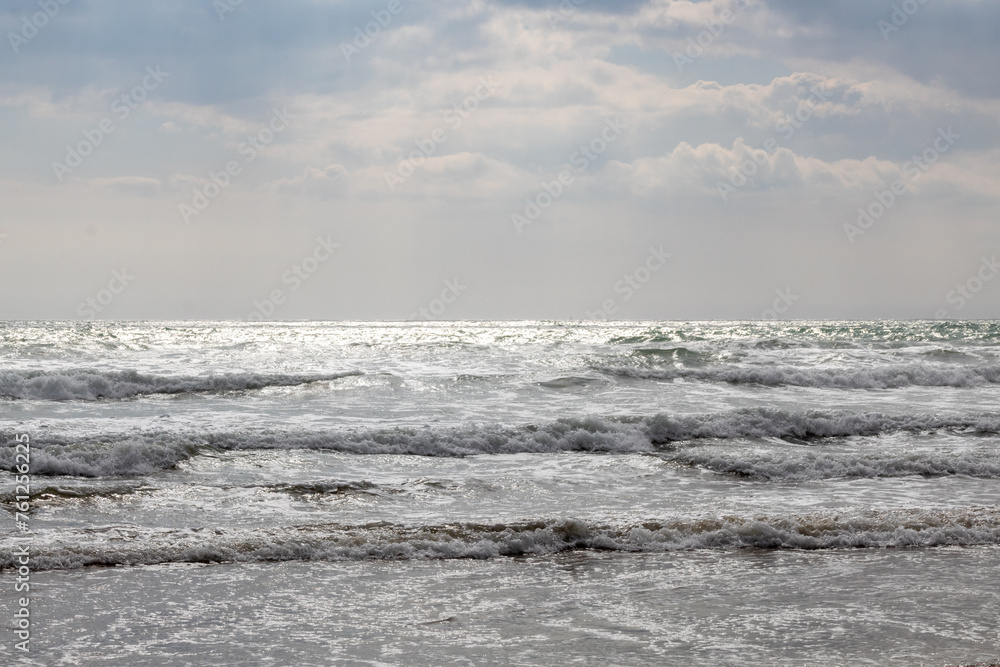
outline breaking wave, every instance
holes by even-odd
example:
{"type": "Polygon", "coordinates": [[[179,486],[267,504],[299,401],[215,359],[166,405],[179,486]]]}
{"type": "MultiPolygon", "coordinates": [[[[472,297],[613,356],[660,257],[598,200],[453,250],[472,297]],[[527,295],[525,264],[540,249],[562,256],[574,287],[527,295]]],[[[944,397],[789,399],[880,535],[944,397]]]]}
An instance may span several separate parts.
{"type": "Polygon", "coordinates": [[[791,386],[854,389],[887,389],[914,386],[939,387],[975,387],[1000,384],[1000,365],[958,366],[935,366],[924,364],[875,367],[867,369],[850,368],[805,368],[786,366],[718,366],[703,368],[677,367],[652,368],[621,366],[594,365],[594,370],[616,377],[650,380],[673,380],[682,379],[709,382],[766,386],[791,386]]]}
{"type": "Polygon", "coordinates": [[[706,469],[718,473],[768,481],[795,482],[826,479],[885,478],[914,476],[939,477],[958,475],[981,478],[1000,479],[1000,451],[964,451],[946,454],[917,452],[875,452],[853,453],[801,452],[744,452],[730,448],[726,451],[688,451],[666,454],[662,458],[673,463],[706,469]]]}
{"type": "Polygon", "coordinates": [[[269,387],[296,386],[315,382],[330,381],[361,373],[357,371],[329,374],[276,374],[236,373],[200,376],[163,376],[143,374],[133,371],[72,370],[59,372],[33,371],[0,371],[0,398],[64,401],[73,400],[125,399],[143,395],[200,393],[257,390],[269,387]]]}
{"type": "MultiPolygon", "coordinates": [[[[257,529],[143,529],[124,525],[60,532],[58,540],[36,539],[31,556],[33,569],[70,569],[90,566],[147,565],[166,563],[447,559],[467,558],[482,559],[528,555],[546,555],[570,550],[591,549],[631,552],[658,552],[709,549],[828,549],[989,545],[1000,543],[1000,510],[981,508],[946,511],[921,510],[787,516],[681,518],[614,525],[562,518],[488,524],[463,522],[438,525],[410,526],[383,522],[364,525],[323,524],[257,529]]],[[[17,566],[13,548],[0,550],[0,569],[17,566]]]]}
{"type": "MultiPolygon", "coordinates": [[[[1000,476],[1000,448],[944,454],[859,452],[852,454],[824,452],[822,447],[803,453],[801,447],[788,454],[758,454],[749,447],[729,446],[725,452],[697,446],[699,441],[763,439],[821,443],[824,439],[878,436],[893,433],[947,432],[962,436],[1000,435],[1000,415],[891,415],[842,411],[793,412],[767,408],[754,408],[725,413],[674,417],[663,414],[644,418],[566,418],[544,424],[519,426],[483,425],[443,428],[378,428],[313,431],[231,431],[212,433],[166,432],[78,438],[47,435],[32,439],[32,474],[104,477],[147,475],[172,468],[203,452],[263,449],[311,449],[361,455],[406,455],[451,457],[528,453],[583,452],[650,452],[685,465],[700,466],[721,472],[764,478],[813,478],[847,476],[878,476],[963,474],[988,477],[1000,476]],[[679,446],[686,441],[696,446],[679,446]]],[[[0,468],[14,469],[15,460],[13,440],[0,447],[0,468]]]]}

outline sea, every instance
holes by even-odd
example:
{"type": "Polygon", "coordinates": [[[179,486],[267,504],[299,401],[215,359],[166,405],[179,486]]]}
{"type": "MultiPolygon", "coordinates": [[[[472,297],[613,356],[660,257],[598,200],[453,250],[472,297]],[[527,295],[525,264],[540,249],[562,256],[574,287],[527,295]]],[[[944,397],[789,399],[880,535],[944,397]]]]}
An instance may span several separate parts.
{"type": "Polygon", "coordinates": [[[0,592],[3,665],[953,665],[990,663],[1000,657],[1000,321],[715,322],[91,322],[0,322],[0,592]]]}

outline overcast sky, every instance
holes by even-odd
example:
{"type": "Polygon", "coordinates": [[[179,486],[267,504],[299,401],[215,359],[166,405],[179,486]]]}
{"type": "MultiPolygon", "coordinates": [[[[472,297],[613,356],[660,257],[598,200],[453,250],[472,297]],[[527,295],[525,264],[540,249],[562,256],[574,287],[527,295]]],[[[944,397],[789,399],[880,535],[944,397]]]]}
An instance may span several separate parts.
{"type": "Polygon", "coordinates": [[[704,0],[373,1],[162,0],[156,3],[101,0],[5,0],[0,51],[0,317],[7,319],[676,319],[1000,317],[1000,74],[1000,3],[983,0],[704,0]]]}

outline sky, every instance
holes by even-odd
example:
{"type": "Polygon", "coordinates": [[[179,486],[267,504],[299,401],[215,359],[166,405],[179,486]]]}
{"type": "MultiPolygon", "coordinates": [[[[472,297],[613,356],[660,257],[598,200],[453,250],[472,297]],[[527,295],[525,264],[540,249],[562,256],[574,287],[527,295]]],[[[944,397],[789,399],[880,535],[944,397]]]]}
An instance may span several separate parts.
{"type": "Polygon", "coordinates": [[[1000,318],[1000,3],[983,0],[622,0],[413,0],[264,2],[260,0],[6,0],[0,23],[0,319],[332,320],[539,319],[598,320],[964,318],[1000,318]]]}

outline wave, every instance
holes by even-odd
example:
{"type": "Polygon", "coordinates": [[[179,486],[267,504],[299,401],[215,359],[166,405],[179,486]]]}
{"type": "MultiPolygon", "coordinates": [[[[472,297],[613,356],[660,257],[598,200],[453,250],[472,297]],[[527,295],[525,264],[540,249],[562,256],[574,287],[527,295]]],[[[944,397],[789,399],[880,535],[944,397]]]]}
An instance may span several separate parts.
{"type": "MultiPolygon", "coordinates": [[[[44,502],[77,501],[83,499],[110,498],[117,498],[147,491],[152,489],[139,483],[115,482],[116,483],[78,484],[53,484],[42,486],[32,486],[28,497],[33,502],[44,502]]],[[[12,492],[0,494],[0,502],[6,506],[12,505],[18,496],[23,494],[12,492]]]]}
{"type": "Polygon", "coordinates": [[[546,381],[542,381],[535,383],[537,386],[548,389],[572,389],[586,387],[597,384],[600,384],[606,381],[599,378],[592,378],[572,376],[562,377],[546,381]]]}
{"type": "Polygon", "coordinates": [[[963,321],[881,321],[743,321],[679,322],[671,324],[657,324],[645,330],[611,337],[608,343],[621,345],[659,343],[679,343],[722,340],[743,342],[754,345],[758,342],[777,343],[777,347],[871,347],[888,349],[922,343],[993,344],[1000,340],[1000,321],[967,320],[963,321]]]}
{"type": "Polygon", "coordinates": [[[1000,448],[952,451],[882,451],[871,447],[848,447],[848,451],[829,451],[821,447],[786,447],[762,451],[757,447],[741,443],[718,446],[676,445],[684,441],[780,440],[795,443],[815,443],[827,439],[871,438],[896,433],[949,433],[968,436],[1000,435],[1000,415],[962,416],[914,415],[891,415],[842,411],[809,411],[801,413],[767,408],[754,408],[716,415],[670,418],[662,415],[649,419],[647,432],[653,445],[661,445],[658,456],[670,462],[753,479],[790,482],[823,479],[961,475],[983,478],[1000,478],[1000,448]]]}
{"type": "Polygon", "coordinates": [[[655,368],[597,365],[593,366],[594,370],[616,377],[647,380],[685,380],[766,386],[789,386],[855,389],[887,389],[914,386],[939,387],[977,387],[1000,384],[1000,365],[958,366],[933,366],[925,364],[889,366],[864,369],[856,368],[805,368],[785,366],[740,366],[697,368],[680,367],[655,368]]]}
{"type": "Polygon", "coordinates": [[[634,349],[629,353],[638,360],[649,360],[655,362],[662,362],[667,361],[684,363],[689,365],[705,363],[714,359],[715,355],[711,353],[697,351],[682,347],[674,347],[670,348],[640,348],[634,349]]]}
{"type": "MultiPolygon", "coordinates": [[[[650,450],[651,445],[641,424],[620,423],[595,417],[556,420],[543,426],[508,427],[497,425],[436,429],[430,427],[418,428],[359,429],[335,431],[232,431],[203,434],[164,432],[99,439],[38,436],[32,440],[32,474],[94,477],[146,475],[171,468],[203,452],[263,449],[315,449],[362,455],[406,455],[456,457],[489,454],[539,453],[564,451],[625,452],[650,450]]],[[[0,449],[0,468],[14,469],[15,450],[12,441],[0,449]]]]}
{"type": "Polygon", "coordinates": [[[1000,478],[1000,451],[966,451],[946,454],[902,452],[833,453],[817,452],[744,452],[729,450],[724,452],[714,451],[692,451],[662,455],[663,460],[682,465],[706,469],[717,473],[768,481],[791,482],[837,479],[888,478],[918,476],[928,477],[961,476],[990,479],[1000,478]]]}
{"type": "Polygon", "coordinates": [[[272,484],[262,486],[267,490],[274,493],[280,493],[296,497],[309,498],[326,496],[364,494],[379,495],[402,492],[398,489],[381,489],[378,485],[365,481],[356,482],[344,481],[316,481],[291,484],[272,484]]]}
{"type": "MultiPolygon", "coordinates": [[[[115,480],[111,482],[85,483],[63,483],[32,487],[28,497],[32,503],[62,503],[85,500],[102,499],[118,500],[128,496],[155,492],[157,487],[139,482],[115,480]]],[[[325,497],[362,495],[385,496],[407,493],[408,488],[377,485],[367,481],[319,480],[299,483],[283,483],[252,485],[245,488],[259,488],[271,493],[280,494],[308,500],[325,497]]],[[[404,486],[414,486],[421,490],[446,487],[444,483],[419,480],[404,486]]],[[[23,494],[11,492],[0,493],[0,503],[11,506],[19,496],[23,499],[23,494]]]]}
{"type": "MultiPolygon", "coordinates": [[[[720,455],[679,445],[686,442],[750,439],[764,439],[806,442],[903,433],[946,432],[966,437],[1000,434],[1000,415],[891,415],[842,411],[792,412],[768,408],[751,408],[726,413],[672,417],[664,414],[641,418],[604,418],[595,416],[561,419],[541,425],[510,426],[483,425],[443,428],[375,428],[321,431],[235,431],[200,433],[163,431],[94,438],[44,434],[33,439],[31,469],[34,475],[60,475],[84,477],[114,477],[147,475],[170,469],[202,453],[262,449],[311,449],[361,455],[406,455],[448,457],[529,453],[581,452],[610,453],[647,452],[670,458],[683,465],[698,465],[716,470],[765,478],[778,478],[779,472],[766,473],[767,466],[789,467],[788,479],[801,462],[751,459],[741,450],[727,451],[728,465],[716,458],[720,455]]],[[[988,477],[998,476],[996,467],[1000,452],[974,454],[903,454],[879,459],[880,454],[858,454],[856,459],[823,459],[819,452],[804,478],[842,475],[835,470],[855,469],[860,476],[915,474],[965,474],[988,477]]],[[[12,439],[0,447],[0,468],[14,470],[15,452],[12,439]]]]}
{"type": "Polygon", "coordinates": [[[949,415],[915,414],[891,415],[874,412],[863,413],[843,410],[794,412],[775,408],[748,408],[724,413],[671,417],[667,415],[657,415],[647,420],[647,432],[653,444],[659,444],[698,439],[773,438],[801,440],[805,441],[824,438],[869,437],[898,432],[915,432],[948,431],[967,434],[990,435],[1000,434],[1000,414],[971,415],[949,415]]]}
{"type": "Polygon", "coordinates": [[[62,401],[67,400],[95,401],[101,399],[125,399],[143,395],[200,393],[257,390],[269,387],[296,386],[315,382],[330,381],[363,373],[356,371],[328,374],[278,374],[236,373],[200,376],[162,376],[142,374],[133,370],[119,371],[72,370],[59,372],[33,371],[0,371],[0,398],[62,401]]]}
{"type": "MultiPolygon", "coordinates": [[[[182,436],[167,434],[158,436],[135,436],[114,440],[110,439],[102,441],[84,439],[66,444],[62,441],[37,438],[32,441],[30,470],[33,475],[43,476],[106,477],[125,477],[149,475],[175,468],[182,462],[198,455],[203,449],[198,443],[182,436]]],[[[16,450],[11,443],[0,449],[0,467],[10,471],[15,469],[16,450]]]]}
{"type": "MultiPolygon", "coordinates": [[[[512,556],[545,555],[572,550],[590,549],[629,552],[661,552],[698,550],[775,549],[819,550],[826,549],[1000,545],[1000,510],[973,508],[947,511],[875,511],[851,515],[829,513],[797,516],[715,517],[657,520],[618,525],[563,518],[487,524],[469,522],[414,526],[382,522],[363,525],[322,524],[258,529],[146,529],[122,526],[59,531],[58,539],[49,544],[40,535],[32,545],[32,570],[71,569],[92,566],[148,565],[170,563],[447,559],[487,559],[512,556]]],[[[13,548],[0,550],[0,568],[7,569],[17,566],[13,548]]]]}

